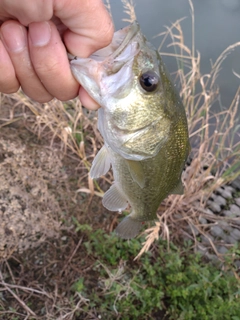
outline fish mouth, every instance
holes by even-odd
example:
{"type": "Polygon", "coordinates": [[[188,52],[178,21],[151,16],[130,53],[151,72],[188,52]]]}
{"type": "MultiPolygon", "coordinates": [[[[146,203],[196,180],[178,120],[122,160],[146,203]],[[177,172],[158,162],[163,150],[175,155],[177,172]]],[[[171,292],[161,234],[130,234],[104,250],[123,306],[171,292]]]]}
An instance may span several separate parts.
{"type": "Polygon", "coordinates": [[[128,45],[131,40],[136,36],[140,29],[140,27],[137,21],[135,21],[129,26],[119,31],[127,32],[126,33],[126,35],[120,46],[119,46],[117,50],[116,50],[112,53],[112,57],[115,58],[121,54],[128,45]]]}
{"type": "MultiPolygon", "coordinates": [[[[137,21],[134,21],[132,24],[115,32],[113,36],[112,42],[107,46],[99,50],[92,54],[89,58],[94,60],[100,62],[104,61],[106,58],[110,58],[114,59],[118,57],[125,49],[131,41],[138,33],[140,29],[140,27],[137,21]]],[[[77,57],[69,53],[68,52],[68,57],[70,61],[74,60],[81,59],[77,57]]]]}
{"type": "Polygon", "coordinates": [[[88,58],[82,58],[71,55],[68,55],[72,72],[77,81],[81,84],[93,99],[98,102],[99,106],[105,107],[107,97],[111,96],[112,97],[120,96],[122,97],[129,92],[133,78],[132,66],[135,58],[140,51],[143,39],[140,31],[140,27],[136,20],[132,24],[114,33],[112,41],[108,46],[97,51],[88,58]]]}
{"type": "MultiPolygon", "coordinates": [[[[115,32],[112,41],[108,46],[97,51],[89,57],[92,59],[100,62],[105,60],[108,59],[114,60],[118,58],[124,51],[128,46],[130,42],[134,39],[137,34],[139,33],[140,27],[137,21],[134,21],[132,24],[115,32]]],[[[123,56],[123,58],[121,60],[125,58],[123,56]]]]}

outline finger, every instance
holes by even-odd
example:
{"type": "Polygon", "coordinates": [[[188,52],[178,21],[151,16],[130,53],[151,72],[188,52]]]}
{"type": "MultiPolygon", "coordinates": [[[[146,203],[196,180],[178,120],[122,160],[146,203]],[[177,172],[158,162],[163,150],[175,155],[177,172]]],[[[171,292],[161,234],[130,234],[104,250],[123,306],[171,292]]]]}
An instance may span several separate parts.
{"type": "Polygon", "coordinates": [[[113,23],[102,1],[100,0],[90,0],[86,1],[72,0],[73,1],[65,0],[60,1],[56,0],[54,2],[54,14],[70,29],[64,33],[64,41],[70,53],[82,57],[86,57],[97,50],[108,45],[111,42],[113,34],[113,23]]]}
{"type": "Polygon", "coordinates": [[[39,102],[46,102],[52,99],[52,95],[45,89],[40,80],[36,74],[33,68],[30,58],[28,48],[27,33],[26,28],[21,25],[16,21],[11,20],[4,23],[1,27],[1,32],[4,44],[8,52],[9,56],[11,60],[16,73],[17,78],[20,83],[23,90],[29,97],[39,102]]]}
{"type": "Polygon", "coordinates": [[[0,92],[8,94],[16,92],[19,89],[20,85],[16,76],[14,68],[10,58],[1,40],[0,41],[0,92]]]}
{"type": "Polygon", "coordinates": [[[79,85],[73,76],[71,72],[66,50],[55,25],[51,22],[38,22],[29,24],[29,47],[31,59],[35,70],[45,87],[51,94],[60,100],[68,100],[77,96],[79,85]]]}
{"type": "Polygon", "coordinates": [[[37,21],[50,20],[53,15],[53,1],[49,0],[33,0],[35,1],[29,0],[20,1],[12,0],[1,0],[0,12],[0,16],[1,20],[5,20],[11,18],[17,18],[20,23],[25,26],[28,26],[30,22],[37,21]]]}
{"type": "Polygon", "coordinates": [[[92,99],[88,94],[83,87],[80,87],[79,94],[79,98],[83,106],[90,110],[96,110],[100,107],[95,100],[92,99]]]}

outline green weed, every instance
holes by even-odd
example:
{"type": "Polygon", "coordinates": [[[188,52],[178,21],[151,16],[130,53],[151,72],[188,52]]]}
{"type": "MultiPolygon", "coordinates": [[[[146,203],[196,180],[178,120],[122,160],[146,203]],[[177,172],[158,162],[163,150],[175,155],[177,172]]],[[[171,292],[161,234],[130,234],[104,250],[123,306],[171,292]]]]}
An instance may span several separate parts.
{"type": "Polygon", "coordinates": [[[169,250],[166,242],[162,240],[157,243],[152,251],[145,254],[137,261],[133,261],[142,245],[139,239],[135,239],[128,242],[118,239],[114,234],[108,235],[101,230],[94,231],[87,227],[83,226],[85,240],[84,245],[88,255],[93,257],[96,262],[93,269],[98,275],[98,280],[94,287],[89,289],[87,285],[85,287],[82,277],[72,287],[76,291],[85,293],[85,298],[91,302],[83,308],[86,315],[93,308],[105,319],[155,319],[154,315],[164,311],[165,315],[169,319],[197,320],[220,319],[238,320],[240,313],[240,283],[234,275],[236,271],[232,260],[240,258],[238,246],[233,249],[232,255],[227,258],[223,266],[210,264],[203,260],[200,255],[191,253],[191,242],[185,243],[184,247],[181,249],[170,243],[169,250]]]}

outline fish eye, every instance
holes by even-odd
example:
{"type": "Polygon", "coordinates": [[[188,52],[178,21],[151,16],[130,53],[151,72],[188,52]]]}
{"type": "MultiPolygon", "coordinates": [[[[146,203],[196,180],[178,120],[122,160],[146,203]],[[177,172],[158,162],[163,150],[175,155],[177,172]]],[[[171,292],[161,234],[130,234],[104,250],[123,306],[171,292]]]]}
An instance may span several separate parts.
{"type": "Polygon", "coordinates": [[[159,81],[159,77],[155,72],[150,70],[142,74],[139,79],[140,84],[143,89],[148,92],[152,92],[156,90],[158,86],[159,81]]]}

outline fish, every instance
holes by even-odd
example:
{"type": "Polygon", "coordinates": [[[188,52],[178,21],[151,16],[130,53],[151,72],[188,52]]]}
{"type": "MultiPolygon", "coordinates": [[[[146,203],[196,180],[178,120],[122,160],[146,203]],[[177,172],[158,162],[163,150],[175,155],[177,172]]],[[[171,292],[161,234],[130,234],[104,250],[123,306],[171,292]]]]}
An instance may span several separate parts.
{"type": "Polygon", "coordinates": [[[183,194],[184,189],[181,179],[182,172],[190,150],[188,127],[186,113],[181,99],[172,82],[160,55],[153,45],[149,42],[142,33],[138,22],[134,21],[131,25],[115,32],[111,44],[104,48],[97,51],[88,58],[69,56],[71,69],[75,78],[88,93],[100,106],[98,113],[98,128],[104,140],[104,145],[97,154],[93,161],[90,173],[91,178],[96,179],[107,173],[112,166],[114,182],[104,195],[102,201],[104,207],[111,211],[121,212],[130,206],[130,212],[118,225],[115,231],[120,238],[129,239],[136,237],[139,233],[145,221],[157,220],[157,211],[160,204],[169,194],[183,194]]]}

